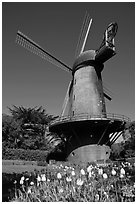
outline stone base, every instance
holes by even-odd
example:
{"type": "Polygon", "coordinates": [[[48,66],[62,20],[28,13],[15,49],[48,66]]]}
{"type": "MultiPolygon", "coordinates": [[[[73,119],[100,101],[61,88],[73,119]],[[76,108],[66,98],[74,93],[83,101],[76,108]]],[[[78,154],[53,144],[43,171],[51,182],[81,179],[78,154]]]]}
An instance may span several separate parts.
{"type": "Polygon", "coordinates": [[[81,163],[85,162],[83,163],[92,162],[96,162],[100,160],[108,160],[110,155],[111,150],[109,146],[103,145],[99,145],[93,144],[95,145],[88,145],[80,147],[71,152],[67,158],[67,161],[69,161],[73,163],[78,163],[83,162],[81,163]]]}

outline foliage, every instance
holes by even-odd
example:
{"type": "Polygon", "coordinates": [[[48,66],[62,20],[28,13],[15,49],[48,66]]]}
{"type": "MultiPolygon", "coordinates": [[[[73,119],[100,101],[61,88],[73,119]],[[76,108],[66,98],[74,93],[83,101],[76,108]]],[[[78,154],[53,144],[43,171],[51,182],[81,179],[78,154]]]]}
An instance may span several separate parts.
{"type": "Polygon", "coordinates": [[[51,120],[55,119],[56,118],[51,115],[46,114],[46,110],[41,107],[37,108],[38,107],[33,108],[29,108],[13,106],[13,108],[9,108],[10,112],[11,112],[11,116],[7,115],[3,115],[2,122],[2,130],[3,146],[11,148],[35,149],[47,149],[47,145],[45,141],[45,133],[47,126],[51,120]]]}
{"type": "Polygon", "coordinates": [[[33,108],[26,108],[22,106],[21,107],[13,106],[13,108],[9,108],[10,111],[14,119],[18,121],[21,121],[23,125],[27,123],[38,124],[42,124],[46,125],[54,118],[50,115],[46,114],[46,110],[42,108],[42,107],[41,105],[38,109],[37,107],[33,108]]]}
{"type": "Polygon", "coordinates": [[[123,135],[122,134],[123,138],[123,141],[120,143],[114,143],[111,148],[112,152],[111,150],[111,157],[110,157],[112,160],[126,158],[130,157],[134,157],[135,155],[135,121],[131,122],[129,122],[125,125],[125,129],[123,135]]]}
{"type": "Polygon", "coordinates": [[[128,157],[134,157],[135,155],[135,121],[132,122],[127,124],[125,130],[124,134],[123,135],[124,141],[123,145],[125,153],[125,156],[128,157]]]}
{"type": "Polygon", "coordinates": [[[47,156],[48,152],[48,151],[32,150],[17,149],[3,148],[2,155],[2,159],[7,160],[23,160],[28,161],[26,160],[31,161],[46,161],[47,156]]]}
{"type": "Polygon", "coordinates": [[[18,180],[14,181],[15,185],[15,196],[11,201],[28,202],[51,202],[62,201],[69,202],[67,201],[76,202],[122,202],[131,201],[129,202],[135,201],[135,165],[128,162],[123,162],[121,163],[112,163],[105,165],[90,164],[81,166],[77,165],[68,165],[61,163],[60,164],[48,165],[46,169],[40,170],[42,172],[36,171],[31,174],[27,175],[23,174],[19,182],[18,180]]]}
{"type": "Polygon", "coordinates": [[[66,157],[66,152],[65,147],[66,143],[66,139],[64,135],[57,135],[56,133],[46,132],[45,139],[47,144],[49,148],[49,152],[47,156],[47,162],[49,162],[49,160],[64,161],[66,157]]]}
{"type": "Polygon", "coordinates": [[[2,141],[4,146],[12,148],[12,147],[16,147],[19,140],[20,141],[21,139],[21,133],[22,131],[19,121],[15,121],[12,116],[7,115],[3,114],[2,121],[2,141]]]}
{"type": "Polygon", "coordinates": [[[124,148],[122,143],[115,143],[111,146],[111,150],[110,159],[113,160],[120,159],[124,158],[124,148]]]}

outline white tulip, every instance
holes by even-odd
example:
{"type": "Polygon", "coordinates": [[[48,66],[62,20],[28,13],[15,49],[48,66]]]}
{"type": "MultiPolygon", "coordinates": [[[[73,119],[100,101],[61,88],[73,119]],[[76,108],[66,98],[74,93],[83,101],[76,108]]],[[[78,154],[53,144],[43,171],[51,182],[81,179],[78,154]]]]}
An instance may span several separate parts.
{"type": "Polygon", "coordinates": [[[95,196],[95,200],[98,201],[99,201],[99,194],[96,194],[95,196]]]}
{"type": "Polygon", "coordinates": [[[124,175],[122,174],[120,174],[120,178],[124,178],[124,175]]]}
{"type": "Polygon", "coordinates": [[[21,180],[24,180],[26,178],[23,176],[22,175],[21,180]]]}
{"type": "Polygon", "coordinates": [[[60,179],[62,178],[62,175],[59,173],[57,173],[57,178],[60,179]]]}
{"type": "Polygon", "coordinates": [[[63,189],[61,187],[59,190],[59,193],[63,193],[63,189]]]}
{"type": "Polygon", "coordinates": [[[111,172],[113,176],[116,175],[116,171],[113,169],[112,168],[112,172],[111,172]]]}
{"type": "Polygon", "coordinates": [[[66,177],[66,181],[69,182],[73,180],[69,177],[66,177]]]}
{"type": "Polygon", "coordinates": [[[91,164],[87,169],[88,174],[90,171],[91,173],[92,168],[91,164]]]}
{"type": "Polygon", "coordinates": [[[84,169],[80,169],[82,170],[80,171],[82,175],[85,175],[85,173],[84,169]]]}
{"type": "Polygon", "coordinates": [[[76,181],[77,185],[82,186],[84,182],[83,180],[79,179],[77,179],[77,183],[76,181]]]}
{"type": "Polygon", "coordinates": [[[30,185],[34,185],[34,181],[33,183],[31,180],[30,185]]]}
{"type": "Polygon", "coordinates": [[[43,182],[46,181],[46,177],[45,174],[42,174],[41,177],[41,179],[43,182]]]}
{"type": "Polygon", "coordinates": [[[14,183],[15,184],[18,182],[15,180],[14,183]]]}
{"type": "Polygon", "coordinates": [[[29,188],[27,192],[27,193],[31,193],[31,189],[29,188]]]}
{"type": "Polygon", "coordinates": [[[120,173],[121,174],[125,174],[125,172],[124,168],[121,168],[120,173]]]}
{"type": "Polygon", "coordinates": [[[71,172],[72,176],[75,176],[75,171],[73,171],[71,172]]]}
{"type": "Polygon", "coordinates": [[[107,179],[108,177],[106,173],[104,173],[103,176],[104,179],[107,179]]]}
{"type": "Polygon", "coordinates": [[[39,181],[40,183],[41,179],[41,178],[38,174],[37,181],[39,181]]]}
{"type": "Polygon", "coordinates": [[[90,171],[88,176],[89,178],[92,177],[92,173],[90,171]]]}
{"type": "Polygon", "coordinates": [[[24,182],[21,178],[20,183],[22,186],[24,182]]]}
{"type": "Polygon", "coordinates": [[[101,175],[103,175],[103,169],[102,168],[98,170],[98,174],[101,175]]]}

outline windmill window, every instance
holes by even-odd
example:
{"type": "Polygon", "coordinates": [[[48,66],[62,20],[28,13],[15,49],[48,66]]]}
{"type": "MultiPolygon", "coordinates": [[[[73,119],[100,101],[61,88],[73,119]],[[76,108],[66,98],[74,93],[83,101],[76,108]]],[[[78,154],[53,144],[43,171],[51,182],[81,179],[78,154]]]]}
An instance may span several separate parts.
{"type": "Polygon", "coordinates": [[[75,94],[73,98],[74,98],[75,101],[75,94]]]}
{"type": "Polygon", "coordinates": [[[74,110],[72,113],[74,117],[74,110]]]}
{"type": "Polygon", "coordinates": [[[76,153],[72,152],[72,156],[76,155],[74,154],[76,153]]]}
{"type": "Polygon", "coordinates": [[[75,83],[73,84],[76,84],[76,80],[75,78],[75,83]]]}

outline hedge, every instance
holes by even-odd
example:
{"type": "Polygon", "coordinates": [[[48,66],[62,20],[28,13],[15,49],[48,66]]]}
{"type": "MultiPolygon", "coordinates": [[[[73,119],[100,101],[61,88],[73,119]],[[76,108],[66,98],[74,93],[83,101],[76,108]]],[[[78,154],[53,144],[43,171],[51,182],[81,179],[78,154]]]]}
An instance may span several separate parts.
{"type": "Polygon", "coordinates": [[[47,151],[35,150],[31,150],[17,149],[3,148],[2,153],[2,159],[5,160],[18,160],[33,161],[46,161],[47,156],[49,152],[47,151]]]}

